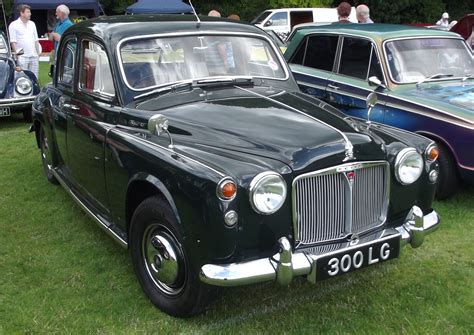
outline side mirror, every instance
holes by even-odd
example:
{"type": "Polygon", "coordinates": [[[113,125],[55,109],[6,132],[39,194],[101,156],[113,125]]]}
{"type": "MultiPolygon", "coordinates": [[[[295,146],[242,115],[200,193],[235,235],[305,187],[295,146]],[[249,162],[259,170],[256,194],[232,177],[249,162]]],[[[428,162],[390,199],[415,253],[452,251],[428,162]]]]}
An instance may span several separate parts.
{"type": "Polygon", "coordinates": [[[370,115],[373,107],[377,104],[378,99],[376,93],[373,92],[369,94],[366,99],[366,105],[368,109],[367,114],[367,124],[369,124],[371,123],[370,119],[370,115]]]}
{"type": "Polygon", "coordinates": [[[264,25],[265,27],[272,26],[273,25],[273,21],[271,19],[269,20],[267,22],[266,21],[264,25]]]}
{"type": "Polygon", "coordinates": [[[372,86],[381,87],[386,88],[386,87],[379,78],[375,76],[372,76],[368,78],[369,85],[372,86]]]}
{"type": "Polygon", "coordinates": [[[373,108],[376,104],[378,100],[376,93],[373,92],[369,94],[366,99],[366,104],[367,108],[373,108]]]}
{"type": "Polygon", "coordinates": [[[153,134],[155,134],[158,136],[162,134],[163,133],[167,133],[169,137],[170,143],[168,146],[170,149],[174,149],[173,140],[169,131],[168,130],[169,120],[168,122],[168,118],[161,114],[155,114],[149,119],[147,127],[149,131],[153,134]]]}
{"type": "Polygon", "coordinates": [[[153,134],[160,135],[168,130],[168,120],[164,115],[160,114],[155,114],[157,115],[154,115],[149,119],[147,127],[149,131],[153,134]]]}

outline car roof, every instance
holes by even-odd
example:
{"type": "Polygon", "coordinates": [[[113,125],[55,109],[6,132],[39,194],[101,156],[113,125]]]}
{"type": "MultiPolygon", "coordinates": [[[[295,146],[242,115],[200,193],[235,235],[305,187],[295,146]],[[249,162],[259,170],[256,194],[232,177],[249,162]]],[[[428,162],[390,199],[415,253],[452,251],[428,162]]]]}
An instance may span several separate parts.
{"type": "Polygon", "coordinates": [[[228,19],[205,16],[200,16],[201,21],[198,25],[196,16],[190,14],[186,15],[180,15],[145,14],[141,15],[133,15],[105,16],[83,21],[73,25],[68,29],[67,33],[87,32],[100,37],[106,41],[115,42],[128,37],[135,37],[149,35],[172,33],[204,31],[210,31],[214,32],[225,31],[249,33],[264,34],[261,29],[252,25],[228,19]]]}
{"type": "Polygon", "coordinates": [[[403,37],[411,37],[415,36],[420,37],[430,36],[441,37],[459,37],[459,35],[449,32],[408,25],[396,24],[334,24],[314,26],[309,26],[301,28],[296,34],[299,35],[304,35],[319,32],[326,32],[342,34],[354,34],[379,40],[384,40],[403,37]]]}

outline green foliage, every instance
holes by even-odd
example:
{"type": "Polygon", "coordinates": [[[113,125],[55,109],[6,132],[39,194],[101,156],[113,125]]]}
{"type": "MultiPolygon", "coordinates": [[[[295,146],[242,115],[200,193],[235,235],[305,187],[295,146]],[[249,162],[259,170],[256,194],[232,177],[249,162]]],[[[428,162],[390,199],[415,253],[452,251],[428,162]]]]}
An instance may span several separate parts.
{"type": "Polygon", "coordinates": [[[376,0],[368,0],[364,2],[370,7],[371,16],[376,22],[383,23],[435,23],[440,17],[445,8],[442,0],[400,0],[396,1],[376,0]]]}

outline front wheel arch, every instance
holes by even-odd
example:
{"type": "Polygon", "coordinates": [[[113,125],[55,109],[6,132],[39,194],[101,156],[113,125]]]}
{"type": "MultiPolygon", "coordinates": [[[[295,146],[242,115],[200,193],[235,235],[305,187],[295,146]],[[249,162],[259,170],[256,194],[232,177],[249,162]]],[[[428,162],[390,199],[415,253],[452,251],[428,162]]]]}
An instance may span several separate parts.
{"type": "Polygon", "coordinates": [[[154,196],[162,198],[172,210],[177,222],[181,227],[181,220],[175,203],[171,194],[163,183],[159,179],[148,173],[141,172],[134,175],[131,179],[128,185],[126,199],[126,230],[129,236],[131,227],[132,218],[135,211],[142,202],[148,198],[154,196]]]}

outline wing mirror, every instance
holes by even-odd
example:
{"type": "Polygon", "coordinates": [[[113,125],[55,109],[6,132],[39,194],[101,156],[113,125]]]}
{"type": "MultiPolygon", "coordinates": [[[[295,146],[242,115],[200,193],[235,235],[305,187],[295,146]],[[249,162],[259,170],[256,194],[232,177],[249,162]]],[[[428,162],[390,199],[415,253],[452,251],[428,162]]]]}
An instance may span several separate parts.
{"type": "Polygon", "coordinates": [[[272,26],[273,25],[273,21],[271,19],[267,21],[264,25],[265,27],[272,26]]]}
{"type": "Polygon", "coordinates": [[[156,135],[159,136],[164,133],[167,133],[169,137],[170,141],[170,143],[168,147],[171,149],[174,147],[173,142],[171,135],[168,130],[169,121],[168,120],[164,115],[160,114],[155,114],[149,119],[147,127],[150,132],[151,133],[156,135]]]}
{"type": "Polygon", "coordinates": [[[373,108],[377,103],[378,99],[376,93],[373,92],[369,94],[366,99],[366,105],[368,109],[367,116],[367,123],[369,124],[371,123],[370,119],[370,115],[373,108]]]}
{"type": "Polygon", "coordinates": [[[372,86],[387,88],[385,84],[383,84],[381,80],[379,78],[375,76],[372,76],[368,78],[369,85],[372,86]]]}

